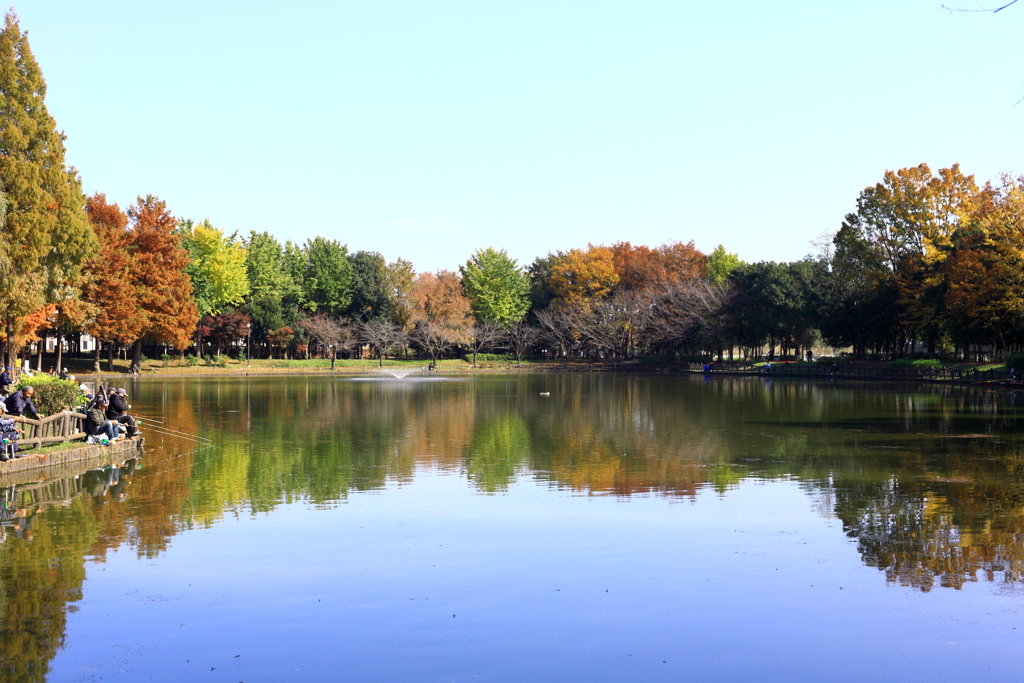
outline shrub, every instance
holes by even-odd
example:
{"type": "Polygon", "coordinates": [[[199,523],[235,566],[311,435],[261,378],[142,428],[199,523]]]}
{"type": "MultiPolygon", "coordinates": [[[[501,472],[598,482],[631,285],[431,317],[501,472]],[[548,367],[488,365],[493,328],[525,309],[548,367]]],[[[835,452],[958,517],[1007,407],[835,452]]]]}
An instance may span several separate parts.
{"type": "Polygon", "coordinates": [[[479,353],[477,356],[478,361],[509,361],[514,360],[514,356],[507,354],[479,353]]]}
{"type": "Polygon", "coordinates": [[[51,415],[68,407],[76,407],[86,400],[80,391],[77,382],[40,374],[30,378],[23,375],[13,389],[15,391],[26,386],[32,386],[35,391],[32,401],[41,416],[51,415]]]}
{"type": "Polygon", "coordinates": [[[168,353],[163,353],[160,357],[163,363],[163,367],[168,367],[171,357],[168,353]]]}
{"type": "Polygon", "coordinates": [[[198,365],[199,359],[195,356],[191,354],[187,354],[185,358],[187,363],[189,367],[194,367],[198,365]]]}
{"type": "Polygon", "coordinates": [[[895,368],[927,369],[932,370],[939,370],[943,367],[941,362],[937,359],[897,359],[888,363],[888,367],[895,368]]]}
{"type": "Polygon", "coordinates": [[[143,363],[149,360],[151,360],[144,354],[140,354],[140,363],[143,363]]]}
{"type": "Polygon", "coordinates": [[[1020,372],[1024,372],[1024,352],[1016,352],[1006,357],[1005,364],[1008,369],[1014,369],[1020,372]]]}

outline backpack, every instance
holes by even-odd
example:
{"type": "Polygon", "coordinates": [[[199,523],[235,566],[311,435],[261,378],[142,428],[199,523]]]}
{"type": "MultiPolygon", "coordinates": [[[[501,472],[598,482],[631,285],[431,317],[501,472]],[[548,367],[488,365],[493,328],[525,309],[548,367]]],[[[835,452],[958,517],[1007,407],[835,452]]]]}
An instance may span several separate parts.
{"type": "Polygon", "coordinates": [[[11,457],[19,450],[18,442],[19,434],[16,428],[13,420],[6,418],[0,418],[0,442],[2,442],[2,454],[4,459],[11,457]]]}

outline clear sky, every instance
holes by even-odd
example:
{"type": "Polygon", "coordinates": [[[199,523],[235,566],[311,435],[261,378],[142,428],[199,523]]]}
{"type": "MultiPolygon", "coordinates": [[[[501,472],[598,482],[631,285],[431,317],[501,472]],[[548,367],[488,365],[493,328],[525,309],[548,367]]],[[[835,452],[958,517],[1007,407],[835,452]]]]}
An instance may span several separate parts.
{"type": "Polygon", "coordinates": [[[414,262],[418,270],[454,268],[482,246],[505,248],[523,264],[552,250],[625,240],[646,245],[692,240],[705,252],[721,243],[747,261],[800,259],[821,232],[837,229],[862,188],[878,181],[885,170],[927,162],[934,170],[956,162],[983,181],[1004,172],[1024,174],[1021,156],[1024,83],[1024,4],[996,14],[950,14],[935,0],[668,2],[389,1],[341,2],[22,0],[14,4],[48,82],[48,108],[68,137],[69,162],[80,170],[87,193],[101,191],[124,207],[141,194],[157,194],[177,216],[209,220],[228,231],[269,231],[281,239],[302,241],[317,234],[414,262]]]}

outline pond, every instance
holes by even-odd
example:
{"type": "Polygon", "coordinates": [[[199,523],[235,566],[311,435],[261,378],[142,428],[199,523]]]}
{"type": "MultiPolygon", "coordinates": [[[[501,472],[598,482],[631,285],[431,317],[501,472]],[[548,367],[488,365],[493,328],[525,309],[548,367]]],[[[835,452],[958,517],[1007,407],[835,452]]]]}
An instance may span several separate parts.
{"type": "Polygon", "coordinates": [[[298,377],[139,380],[127,385],[147,438],[145,456],[125,467],[3,488],[0,518],[0,679],[7,681],[590,681],[769,680],[812,681],[1018,679],[1024,669],[1024,396],[981,388],[769,381],[753,378],[538,373],[438,379],[298,377]]]}

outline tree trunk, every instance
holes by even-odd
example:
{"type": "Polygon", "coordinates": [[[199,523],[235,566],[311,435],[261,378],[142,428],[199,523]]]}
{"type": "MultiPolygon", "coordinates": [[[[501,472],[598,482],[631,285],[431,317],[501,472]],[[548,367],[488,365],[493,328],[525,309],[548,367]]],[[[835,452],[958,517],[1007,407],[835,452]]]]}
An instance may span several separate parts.
{"type": "Polygon", "coordinates": [[[58,317],[58,324],[56,328],[56,366],[59,372],[63,372],[63,338],[62,325],[58,317]]]}
{"type": "Polygon", "coordinates": [[[106,371],[112,373],[114,372],[114,345],[111,340],[107,345],[107,366],[106,371]]]}
{"type": "Polygon", "coordinates": [[[137,339],[133,344],[132,349],[131,366],[134,370],[138,370],[141,375],[142,339],[137,339]]]}
{"type": "Polygon", "coordinates": [[[43,360],[46,337],[46,335],[42,335],[37,343],[37,372],[43,372],[43,360]]]}
{"type": "Polygon", "coordinates": [[[100,343],[97,338],[95,345],[93,363],[93,370],[96,374],[100,373],[101,369],[101,356],[100,343]]]}
{"type": "Polygon", "coordinates": [[[197,358],[202,358],[202,338],[199,331],[198,326],[195,334],[195,338],[196,354],[197,358]]]}

